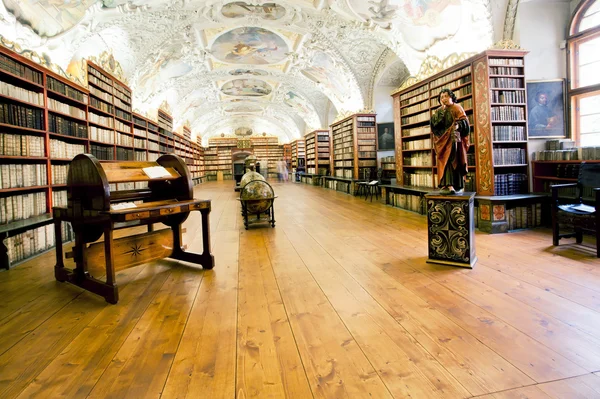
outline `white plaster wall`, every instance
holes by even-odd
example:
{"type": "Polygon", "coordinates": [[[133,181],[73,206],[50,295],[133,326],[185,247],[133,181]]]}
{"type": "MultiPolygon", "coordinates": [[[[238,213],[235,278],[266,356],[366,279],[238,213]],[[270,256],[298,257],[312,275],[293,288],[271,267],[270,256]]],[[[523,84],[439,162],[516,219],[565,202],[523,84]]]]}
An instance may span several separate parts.
{"type": "MultiPolygon", "coordinates": [[[[567,60],[566,42],[568,25],[571,17],[571,2],[563,0],[533,0],[520,3],[516,18],[514,39],[523,48],[529,51],[525,59],[525,71],[527,80],[540,80],[565,79],[567,60]]],[[[530,139],[528,143],[529,161],[533,160],[533,152],[545,150],[546,139],[530,139]]],[[[532,183],[532,171],[530,166],[530,188],[532,183]]]]}
{"type": "MultiPolygon", "coordinates": [[[[377,114],[377,123],[393,122],[393,101],[390,93],[397,88],[386,86],[374,86],[374,98],[375,110],[377,114]]],[[[380,158],[388,156],[394,156],[395,153],[392,149],[387,151],[377,151],[377,159],[378,167],[381,167],[381,163],[380,158]]]]}

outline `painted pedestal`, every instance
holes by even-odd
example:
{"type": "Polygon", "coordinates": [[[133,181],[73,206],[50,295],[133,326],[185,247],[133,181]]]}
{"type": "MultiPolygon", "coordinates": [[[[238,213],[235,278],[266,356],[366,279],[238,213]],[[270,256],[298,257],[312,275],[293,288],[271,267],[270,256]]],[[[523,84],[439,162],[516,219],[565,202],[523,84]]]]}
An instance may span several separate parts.
{"type": "Polygon", "coordinates": [[[474,199],[475,193],[471,192],[455,195],[441,195],[436,191],[425,195],[427,209],[428,231],[428,263],[437,263],[447,265],[472,268],[477,260],[474,244],[474,199]]]}

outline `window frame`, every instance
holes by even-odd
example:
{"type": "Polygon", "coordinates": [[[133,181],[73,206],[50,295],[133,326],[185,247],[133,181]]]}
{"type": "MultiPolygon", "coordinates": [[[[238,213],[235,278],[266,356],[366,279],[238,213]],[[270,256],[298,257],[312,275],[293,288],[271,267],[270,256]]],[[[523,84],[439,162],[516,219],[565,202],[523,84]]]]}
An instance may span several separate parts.
{"type": "Polygon", "coordinates": [[[595,95],[600,95],[600,83],[595,84],[583,87],[578,87],[579,75],[578,77],[579,55],[579,45],[600,37],[600,25],[592,27],[580,32],[576,32],[585,14],[595,1],[600,1],[600,0],[583,0],[576,8],[572,16],[569,28],[569,36],[567,40],[568,52],[567,73],[568,79],[567,90],[570,112],[571,139],[575,140],[578,146],[580,143],[580,123],[579,119],[580,115],[578,107],[579,99],[595,95]]]}

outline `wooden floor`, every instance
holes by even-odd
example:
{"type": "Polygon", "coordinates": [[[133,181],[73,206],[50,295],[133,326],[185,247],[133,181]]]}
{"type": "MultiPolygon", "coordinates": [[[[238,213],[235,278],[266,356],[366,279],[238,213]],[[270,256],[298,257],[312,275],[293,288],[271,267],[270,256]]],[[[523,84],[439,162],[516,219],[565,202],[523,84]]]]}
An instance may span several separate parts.
{"type": "MultiPolygon", "coordinates": [[[[120,302],[110,306],[103,299],[53,278],[54,251],[0,274],[0,398],[160,398],[402,398],[600,398],[600,263],[592,249],[570,244],[552,248],[550,230],[540,229],[500,235],[476,234],[477,265],[471,270],[426,264],[426,217],[336,192],[300,184],[275,184],[277,228],[264,225],[244,230],[232,181],[198,185],[195,197],[212,199],[211,228],[216,267],[210,272],[166,260],[132,268],[119,274],[120,302]]],[[[191,249],[201,249],[198,215],[187,221],[186,242],[191,249]]]]}

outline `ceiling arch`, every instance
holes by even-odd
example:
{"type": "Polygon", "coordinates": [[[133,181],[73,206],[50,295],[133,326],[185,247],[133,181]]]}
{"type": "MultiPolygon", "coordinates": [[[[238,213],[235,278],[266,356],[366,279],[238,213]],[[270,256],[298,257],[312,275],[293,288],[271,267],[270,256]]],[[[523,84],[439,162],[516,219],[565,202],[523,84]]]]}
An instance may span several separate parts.
{"type": "Polygon", "coordinates": [[[144,113],[157,108],[165,100],[170,104],[177,124],[189,119],[195,135],[208,136],[219,130],[235,131],[237,125],[253,123],[258,127],[269,126],[284,142],[299,137],[308,130],[328,127],[330,108],[338,113],[355,112],[372,106],[373,88],[378,83],[395,85],[410,73],[414,74],[427,56],[434,55],[442,58],[454,52],[469,52],[482,50],[491,44],[491,26],[488,0],[429,0],[418,2],[407,0],[146,0],[0,0],[0,35],[26,48],[45,54],[57,65],[75,75],[81,73],[82,60],[110,50],[120,64],[134,94],[134,108],[144,113]]]}

